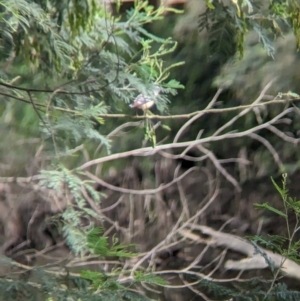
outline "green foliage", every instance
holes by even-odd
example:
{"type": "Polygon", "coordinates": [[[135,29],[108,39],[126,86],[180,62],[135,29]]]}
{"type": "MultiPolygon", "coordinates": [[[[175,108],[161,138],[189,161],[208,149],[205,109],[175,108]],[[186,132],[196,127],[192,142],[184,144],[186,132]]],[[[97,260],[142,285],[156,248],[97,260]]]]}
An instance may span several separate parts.
{"type": "MultiPolygon", "coordinates": [[[[129,112],[128,104],[140,93],[153,94],[154,87],[158,85],[162,92],[157,101],[157,108],[161,111],[167,111],[168,94],[176,95],[176,90],[183,87],[179,82],[169,77],[171,70],[183,64],[178,62],[167,66],[163,58],[175,50],[177,43],[170,38],[162,38],[149,32],[144,26],[164,17],[165,7],[154,8],[145,1],[136,1],[134,8],[128,11],[126,18],[116,17],[110,13],[105,3],[87,0],[50,0],[22,1],[0,0],[0,22],[1,26],[0,41],[0,96],[2,100],[0,107],[0,114],[4,117],[2,121],[7,127],[11,126],[20,135],[28,130],[28,123],[34,128],[32,136],[41,139],[40,157],[45,159],[45,164],[40,172],[39,189],[53,192],[53,207],[57,206],[54,211],[61,212],[54,219],[74,256],[92,255],[106,259],[108,257],[125,258],[137,256],[127,249],[133,246],[120,245],[116,237],[110,242],[95,225],[102,222],[101,210],[97,209],[103,195],[95,190],[94,185],[78,167],[88,157],[92,159],[112,152],[114,144],[120,142],[114,137],[108,137],[107,132],[116,125],[110,115],[129,112]],[[79,151],[83,146],[87,150],[84,155],[79,151]],[[38,122],[41,130],[39,134],[36,130],[38,122]]],[[[147,300],[147,298],[129,292],[119,281],[121,271],[118,267],[108,273],[85,270],[79,275],[66,271],[59,273],[45,267],[41,269],[30,268],[31,278],[27,282],[5,275],[0,282],[0,296],[5,300],[80,300],[147,300]],[[25,296],[19,297],[20,292],[25,296]]],[[[163,284],[162,279],[136,270],[131,280],[134,284],[144,282],[155,284],[163,284]]],[[[124,271],[126,278],[131,272],[124,271]]],[[[12,268],[15,262],[7,267],[12,268]]]]}
{"type": "Polygon", "coordinates": [[[235,53],[237,48],[240,52],[240,56],[244,55],[243,54],[243,46],[245,31],[245,25],[236,14],[234,8],[225,6],[222,2],[218,2],[220,3],[215,5],[214,9],[209,9],[204,13],[200,15],[199,24],[199,30],[202,31],[205,29],[209,32],[208,36],[209,40],[210,54],[213,56],[218,56],[218,60],[221,62],[225,62],[229,58],[235,53]]]}
{"type": "MultiPolygon", "coordinates": [[[[257,236],[252,237],[252,241],[259,244],[266,248],[275,252],[280,253],[282,252],[282,246],[286,243],[287,239],[281,236],[275,235],[271,235],[273,236],[267,235],[269,236],[262,238],[261,236],[257,236]]],[[[254,244],[255,247],[258,245],[254,244]]]]}
{"type": "Polygon", "coordinates": [[[280,274],[281,268],[284,263],[283,260],[280,267],[275,267],[274,263],[260,246],[281,255],[298,263],[300,262],[298,252],[300,244],[295,238],[295,234],[299,229],[299,201],[288,196],[287,181],[287,175],[283,173],[282,182],[282,186],[278,185],[272,178],[273,185],[280,195],[284,206],[283,212],[273,207],[266,204],[261,205],[255,204],[256,208],[270,211],[286,221],[287,232],[285,236],[274,235],[262,236],[257,235],[250,238],[256,254],[258,254],[264,258],[272,273],[273,277],[270,282],[266,279],[256,278],[235,282],[234,280],[226,285],[222,285],[217,282],[201,279],[199,286],[206,294],[215,300],[227,300],[229,299],[241,301],[250,301],[254,300],[275,301],[298,300],[300,297],[300,292],[289,289],[285,283],[283,283],[280,274]],[[292,213],[296,218],[296,223],[292,225],[290,218],[292,213]]]}
{"type": "MultiPolygon", "coordinates": [[[[287,184],[287,174],[283,174],[282,187],[281,187],[272,179],[273,184],[276,189],[280,195],[283,203],[284,211],[279,215],[284,218],[286,223],[286,230],[287,232],[285,237],[277,236],[271,236],[271,246],[272,244],[274,249],[276,247],[280,254],[297,262],[300,262],[300,259],[298,253],[298,247],[299,243],[294,238],[299,226],[299,206],[300,202],[294,198],[289,197],[288,193],[287,184]],[[296,221],[293,226],[290,221],[291,215],[295,216],[296,221]],[[283,248],[282,246],[284,241],[288,241],[287,247],[283,248]]],[[[263,207],[270,211],[277,213],[280,211],[270,206],[263,207]]],[[[270,240],[265,240],[260,238],[261,243],[268,245],[270,244],[270,240]]],[[[261,208],[261,207],[256,204],[256,207],[261,208]]]]}
{"type": "Polygon", "coordinates": [[[120,290],[124,289],[124,287],[116,281],[116,275],[114,276],[109,276],[107,275],[103,272],[95,272],[88,270],[82,270],[81,272],[81,276],[84,280],[85,279],[92,283],[93,290],[110,291],[120,290]]]}
{"type": "Polygon", "coordinates": [[[0,279],[0,300],[13,301],[13,300],[24,301],[39,301],[43,300],[48,301],[76,300],[87,301],[114,301],[118,300],[122,301],[126,301],[130,300],[135,301],[150,301],[150,299],[146,297],[130,291],[121,287],[117,290],[112,290],[116,284],[111,283],[111,286],[107,286],[106,289],[98,290],[95,294],[89,284],[89,281],[84,279],[81,277],[76,277],[69,275],[62,277],[54,277],[48,274],[43,273],[41,270],[37,270],[35,276],[39,279],[39,283],[31,281],[26,281],[28,282],[12,279],[0,279]]]}
{"type": "MultiPolygon", "coordinates": [[[[119,245],[117,238],[113,239],[112,246],[109,247],[109,245],[107,237],[102,236],[103,231],[99,228],[95,228],[87,233],[87,245],[89,249],[94,254],[98,256],[106,258],[110,257],[127,258],[134,257],[138,255],[128,251],[128,248],[132,247],[132,245],[119,245]]],[[[95,272],[90,270],[81,270],[81,278],[88,280],[92,284],[93,290],[99,291],[103,291],[107,290],[112,291],[126,289],[122,284],[118,282],[118,278],[120,277],[121,269],[113,269],[110,273],[106,273],[103,271],[99,272],[95,272]]],[[[162,285],[166,283],[162,278],[146,273],[142,271],[135,271],[133,275],[128,278],[131,282],[138,283],[145,282],[151,284],[155,284],[162,285]]],[[[122,272],[123,277],[127,277],[127,275],[130,275],[130,271],[127,271],[123,269],[122,272]]]]}
{"type": "Polygon", "coordinates": [[[133,246],[131,245],[126,245],[126,246],[118,244],[118,239],[116,238],[113,239],[113,243],[111,247],[109,247],[108,238],[100,235],[103,233],[102,229],[98,228],[94,228],[87,233],[87,241],[88,247],[92,252],[94,254],[100,256],[126,257],[133,257],[137,255],[137,254],[130,252],[129,253],[126,249],[133,246]]]}
{"type": "MultiPolygon", "coordinates": [[[[113,152],[115,146],[120,150],[118,138],[107,135],[111,128],[116,129],[120,123],[120,119],[109,119],[118,112],[127,119],[127,106],[139,92],[153,94],[155,85],[160,85],[162,92],[156,105],[160,112],[167,111],[169,100],[167,94],[175,95],[177,89],[184,88],[177,80],[170,78],[173,68],[181,66],[181,61],[167,66],[164,58],[175,50],[177,43],[169,38],[161,38],[149,32],[144,26],[164,18],[165,7],[154,8],[145,1],[136,1],[134,6],[124,18],[113,16],[105,7],[93,1],[66,0],[62,1],[0,1],[0,22],[3,26],[0,35],[0,94],[3,101],[7,101],[8,105],[1,104],[0,112],[5,118],[7,125],[14,125],[16,121],[20,123],[20,131],[27,129],[24,125],[40,123],[42,147],[47,167],[41,173],[40,188],[54,191],[63,208],[63,212],[58,219],[67,244],[76,256],[90,254],[102,257],[128,258],[137,255],[126,250],[132,246],[120,245],[115,238],[110,245],[107,237],[93,224],[102,220],[101,211],[95,211],[93,205],[101,202],[101,194],[95,191],[93,182],[86,180],[86,175],[76,167],[87,157],[92,160],[113,152]],[[87,145],[85,155],[79,154],[78,148],[87,145]]],[[[17,294],[24,292],[24,299],[33,298],[37,300],[147,300],[147,298],[130,293],[119,280],[121,273],[131,283],[143,283],[166,285],[162,279],[141,271],[124,271],[117,268],[109,272],[85,270],[78,276],[67,271],[62,275],[53,270],[36,270],[37,276],[33,281],[24,282],[17,279],[5,277],[0,281],[0,295],[5,300],[21,300],[17,294]]],[[[289,17],[293,25],[295,35],[298,35],[297,12],[286,14],[291,5],[282,6],[276,1],[272,1],[273,17],[264,22],[257,21],[252,14],[260,9],[250,1],[232,1],[232,6],[226,6],[220,1],[206,1],[209,10],[201,18],[200,27],[211,29],[210,42],[211,49],[218,49],[222,62],[238,50],[241,57],[244,53],[244,41],[247,30],[254,29],[271,56],[274,52],[271,39],[283,31],[282,23],[289,17]],[[271,33],[265,32],[271,28],[271,33]]],[[[298,244],[290,233],[289,238],[271,237],[268,241],[257,237],[255,241],[296,261],[298,244]],[[286,248],[287,241],[291,244],[286,248]]],[[[218,286],[218,297],[245,300],[265,297],[266,289],[251,284],[252,293],[246,294],[218,286]]],[[[299,298],[299,293],[287,291],[284,285],[273,285],[267,296],[272,298],[299,298]]],[[[154,148],[156,144],[156,134],[153,126],[145,114],[145,141],[150,141],[154,148]]],[[[300,212],[299,201],[287,197],[284,189],[279,192],[285,197],[284,201],[287,211],[300,212]]],[[[267,209],[284,218],[289,214],[264,203],[261,208],[267,209]]],[[[211,294],[215,292],[210,287],[211,283],[205,283],[211,294]]]]}
{"type": "Polygon", "coordinates": [[[275,208],[271,206],[267,203],[262,203],[264,204],[255,204],[255,207],[262,209],[266,209],[275,213],[283,217],[286,217],[286,215],[279,210],[278,210],[275,208]]]}
{"type": "Polygon", "coordinates": [[[40,67],[49,71],[49,67],[54,66],[58,70],[69,62],[70,54],[74,52],[74,48],[63,40],[63,38],[58,34],[56,29],[57,25],[52,19],[48,12],[41,7],[38,3],[30,2],[24,0],[16,1],[9,1],[0,1],[1,16],[0,19],[2,31],[0,36],[1,52],[1,59],[14,56],[14,51],[19,59],[29,61],[33,67],[40,67]]]}
{"type": "MultiPolygon", "coordinates": [[[[263,204],[262,206],[255,204],[255,208],[262,208],[272,212],[278,215],[284,219],[286,224],[286,236],[270,235],[268,237],[256,236],[252,239],[254,243],[258,243],[266,248],[278,253],[283,256],[292,260],[299,263],[300,261],[298,252],[299,242],[295,240],[295,235],[298,230],[299,222],[299,201],[288,196],[287,181],[287,174],[283,174],[282,179],[282,188],[272,179],[273,184],[277,191],[280,195],[282,200],[284,210],[283,212],[267,204],[263,204]],[[296,222],[293,224],[291,221],[291,215],[294,215],[296,222]]],[[[267,258],[269,257],[263,255],[263,256],[274,274],[274,279],[268,291],[266,296],[269,297],[280,288],[284,291],[281,293],[283,298],[287,298],[282,300],[295,300],[290,298],[287,289],[283,284],[275,285],[275,281],[279,276],[280,267],[276,271],[274,267],[272,262],[267,258]],[[286,292],[288,296],[285,295],[286,292]]],[[[256,250],[260,250],[257,247],[256,250]]]]}
{"type": "MultiPolygon", "coordinates": [[[[11,45],[9,55],[12,66],[23,65],[24,75],[18,70],[8,69],[0,78],[1,93],[4,98],[16,105],[10,108],[10,115],[16,115],[17,101],[24,101],[32,106],[32,118],[40,120],[44,141],[49,151],[54,151],[57,158],[68,156],[78,144],[87,141],[105,146],[107,152],[111,151],[111,141],[102,133],[104,124],[110,127],[110,121],[106,118],[109,113],[122,112],[138,93],[152,93],[154,85],[160,85],[163,92],[157,101],[157,108],[161,111],[166,111],[168,102],[167,93],[175,94],[177,89],[182,87],[178,82],[169,78],[171,69],[182,64],[177,62],[169,66],[165,65],[163,57],[175,50],[176,42],[169,38],[163,39],[149,33],[143,26],[163,18],[164,7],[155,8],[144,1],[137,1],[136,6],[127,13],[127,19],[116,18],[107,11],[106,7],[96,5],[94,1],[75,1],[62,1],[59,6],[56,2],[38,3],[26,7],[26,1],[16,2],[3,2],[4,11],[2,20],[20,24],[13,31],[23,30],[27,35],[10,35],[11,45]],[[23,43],[23,39],[33,40],[40,44],[32,46],[23,43]],[[17,47],[21,43],[23,54],[19,53],[17,47]],[[9,19],[14,10],[16,20],[9,19]],[[11,81],[15,77],[18,85],[13,85],[11,81]],[[37,53],[33,58],[26,51],[37,53]],[[42,22],[46,23],[40,32],[39,27],[42,22]],[[66,13],[70,17],[61,22],[66,13]],[[27,89],[28,82],[32,82],[27,89]],[[33,19],[29,13],[34,14],[33,19]],[[33,20],[25,22],[29,18],[33,20]]],[[[3,31],[4,36],[12,28],[9,22],[3,31]]],[[[19,120],[26,117],[20,115],[19,120]]]]}
{"type": "Polygon", "coordinates": [[[246,33],[251,30],[255,31],[261,43],[271,57],[274,57],[275,49],[272,42],[276,37],[284,35],[288,26],[293,29],[297,49],[299,49],[300,41],[300,24],[299,20],[300,10],[299,2],[292,0],[283,1],[279,0],[261,1],[257,0],[253,1],[248,0],[234,1],[233,0],[226,3],[225,1],[206,1],[207,8],[206,12],[200,15],[199,26],[200,31],[207,29],[209,33],[211,52],[221,54],[224,58],[229,58],[234,52],[238,51],[241,59],[244,53],[244,42],[246,33]]]}
{"type": "Polygon", "coordinates": [[[167,281],[166,281],[160,277],[153,275],[145,273],[140,271],[136,271],[134,274],[134,281],[138,283],[140,282],[144,282],[150,284],[154,284],[158,285],[163,286],[167,284],[167,281]]]}
{"type": "MultiPolygon", "coordinates": [[[[9,301],[14,300],[43,300],[47,301],[70,300],[96,300],[126,300],[150,300],[146,297],[140,296],[135,293],[129,292],[127,288],[119,282],[121,269],[117,268],[109,272],[85,270],[81,270],[80,274],[76,274],[67,272],[57,273],[51,269],[36,267],[30,268],[31,276],[30,281],[26,281],[5,275],[0,276],[0,300],[5,300],[9,301]]],[[[102,258],[115,257],[131,257],[137,255],[126,250],[129,246],[124,246],[118,245],[115,239],[111,247],[108,246],[107,238],[102,236],[102,230],[96,228],[85,234],[87,245],[87,250],[89,250],[94,254],[102,258]]],[[[163,284],[165,283],[161,278],[153,276],[143,272],[136,271],[132,280],[133,283],[147,282],[153,284],[163,284]]],[[[1,257],[1,265],[10,270],[23,267],[12,260],[1,257]]],[[[128,275],[131,271],[122,271],[122,275],[128,275]]]]}
{"type": "MultiPolygon", "coordinates": [[[[93,290],[98,291],[117,291],[124,290],[126,286],[124,286],[118,282],[119,275],[121,271],[117,269],[110,272],[112,273],[107,274],[103,272],[94,272],[90,270],[81,270],[81,277],[86,280],[90,282],[93,290]]],[[[134,279],[128,278],[129,282],[136,283],[145,283],[158,285],[162,286],[166,284],[165,280],[157,276],[152,275],[144,272],[139,271],[134,273],[134,279]]],[[[125,275],[130,273],[130,271],[126,271],[122,270],[122,274],[125,275]]]]}
{"type": "Polygon", "coordinates": [[[67,206],[61,215],[63,225],[61,228],[66,238],[66,242],[75,254],[84,254],[87,250],[87,236],[85,231],[94,226],[91,224],[86,227],[84,232],[81,228],[83,218],[92,218],[101,220],[101,217],[87,205],[86,198],[89,193],[96,203],[100,203],[100,196],[93,188],[88,181],[81,180],[78,173],[69,170],[61,165],[60,164],[56,170],[41,171],[43,178],[40,182],[40,186],[49,189],[54,189],[58,196],[67,200],[67,206]]]}

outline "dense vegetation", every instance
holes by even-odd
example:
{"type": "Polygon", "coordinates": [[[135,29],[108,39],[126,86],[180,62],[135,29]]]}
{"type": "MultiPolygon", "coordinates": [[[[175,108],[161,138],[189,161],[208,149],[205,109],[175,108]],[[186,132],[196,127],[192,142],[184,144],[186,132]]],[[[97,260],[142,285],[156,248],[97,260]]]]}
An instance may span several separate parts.
{"type": "Polygon", "coordinates": [[[151,5],[146,1],[135,1],[130,9],[125,10],[120,0],[111,5],[93,0],[29,1],[0,0],[0,78],[1,184],[0,221],[3,228],[0,291],[1,300],[145,300],[164,290],[164,297],[172,299],[181,292],[187,299],[186,290],[201,300],[298,300],[300,292],[279,279],[283,272],[293,279],[300,278],[294,267],[299,260],[297,239],[299,212],[299,202],[288,195],[286,174],[283,180],[283,188],[273,182],[282,199],[269,204],[255,198],[259,208],[268,209],[270,215],[263,219],[259,213],[252,213],[253,202],[247,204],[243,191],[250,198],[259,188],[249,192],[243,186],[249,179],[298,171],[299,112],[297,91],[300,5],[295,0],[250,1],[189,1],[184,11],[162,5],[151,5]],[[132,110],[129,105],[140,92],[154,98],[157,86],[161,89],[154,108],[146,112],[132,110]],[[270,236],[267,230],[274,216],[283,218],[283,226],[270,236]],[[252,242],[244,241],[237,247],[234,235],[225,233],[234,229],[237,236],[252,235],[252,242]],[[243,255],[249,265],[243,266],[243,255]],[[267,274],[259,273],[266,267],[267,274]]]}

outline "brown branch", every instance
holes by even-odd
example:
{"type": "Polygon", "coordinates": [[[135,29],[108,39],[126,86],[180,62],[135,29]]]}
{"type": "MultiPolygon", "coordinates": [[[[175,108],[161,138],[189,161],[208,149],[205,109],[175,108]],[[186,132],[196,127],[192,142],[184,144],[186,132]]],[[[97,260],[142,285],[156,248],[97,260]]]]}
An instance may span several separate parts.
{"type": "MultiPolygon", "coordinates": [[[[245,255],[248,257],[240,260],[228,260],[225,263],[225,269],[242,270],[263,269],[269,266],[265,259],[262,255],[257,253],[254,247],[251,243],[246,240],[234,235],[225,233],[218,231],[206,226],[194,225],[195,224],[189,226],[194,229],[202,232],[204,236],[208,236],[207,243],[215,245],[216,247],[221,246],[227,249],[230,249],[245,255]]],[[[287,275],[296,279],[300,279],[300,266],[293,261],[283,256],[264,249],[257,246],[257,248],[269,258],[273,262],[275,267],[281,269],[283,273],[287,274],[287,275]]],[[[193,233],[188,230],[184,230],[180,231],[181,236],[187,237],[193,240],[197,240],[202,241],[203,239],[199,236],[193,233]]]]}
{"type": "Polygon", "coordinates": [[[132,194],[141,195],[154,194],[164,190],[181,180],[189,173],[198,169],[198,167],[192,167],[185,172],[181,175],[177,177],[173,180],[167,184],[166,184],[154,189],[150,189],[138,190],[123,188],[112,185],[106,182],[87,171],[85,172],[86,176],[93,180],[97,183],[111,190],[121,192],[121,193],[132,194]]]}
{"type": "Polygon", "coordinates": [[[213,136],[195,140],[193,141],[180,142],[161,145],[158,145],[154,148],[150,147],[146,147],[125,152],[121,153],[114,154],[86,162],[86,163],[78,167],[78,170],[82,170],[95,165],[106,162],[118,159],[125,158],[132,156],[148,156],[153,155],[159,151],[169,149],[190,147],[191,148],[203,143],[214,142],[229,139],[234,139],[243,137],[258,131],[262,129],[268,128],[268,126],[274,123],[282,117],[290,112],[294,111],[294,108],[289,108],[279,114],[271,120],[265,123],[244,131],[235,133],[228,133],[217,136],[213,136]]]}
{"type": "MultiPolygon", "coordinates": [[[[213,109],[207,108],[215,102],[215,98],[211,102],[206,109],[195,111],[191,113],[175,115],[150,115],[146,117],[149,119],[170,120],[171,119],[187,119],[194,118],[193,120],[198,118],[204,114],[209,114],[207,113],[215,114],[243,110],[250,110],[258,107],[262,107],[267,105],[282,104],[290,103],[300,101],[300,98],[280,99],[275,98],[266,102],[258,103],[256,101],[252,104],[248,105],[242,105],[234,107],[226,108],[213,109]]],[[[62,90],[47,90],[31,89],[19,87],[3,83],[0,82],[0,85],[4,86],[8,88],[20,90],[28,93],[33,92],[43,92],[61,94],[84,94],[94,92],[97,90],[86,91],[84,92],[70,92],[62,90]]],[[[146,118],[143,116],[134,116],[126,114],[99,114],[98,117],[115,118],[129,118],[139,120],[146,118]]],[[[78,114],[78,111],[70,109],[63,108],[55,106],[50,106],[48,109],[60,111],[72,114],[78,114]]],[[[23,99],[6,93],[0,92],[0,96],[1,95],[15,99],[26,103],[31,104],[30,100],[23,99]]],[[[43,104],[39,104],[35,103],[36,106],[45,107],[47,106],[43,104]]],[[[257,99],[261,100],[263,95],[263,91],[257,99]]],[[[215,97],[217,97],[220,94],[217,93],[215,97]]]]}

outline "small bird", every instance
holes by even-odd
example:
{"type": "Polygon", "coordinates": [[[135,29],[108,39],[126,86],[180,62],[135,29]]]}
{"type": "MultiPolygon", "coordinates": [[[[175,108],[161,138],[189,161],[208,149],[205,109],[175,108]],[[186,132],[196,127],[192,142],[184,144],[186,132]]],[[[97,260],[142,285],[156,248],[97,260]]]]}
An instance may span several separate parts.
{"type": "Polygon", "coordinates": [[[133,103],[129,105],[132,108],[139,108],[143,110],[143,111],[147,111],[150,108],[155,104],[155,98],[159,95],[160,91],[160,88],[157,86],[155,86],[154,90],[153,97],[145,95],[146,94],[139,94],[135,99],[133,103]]]}

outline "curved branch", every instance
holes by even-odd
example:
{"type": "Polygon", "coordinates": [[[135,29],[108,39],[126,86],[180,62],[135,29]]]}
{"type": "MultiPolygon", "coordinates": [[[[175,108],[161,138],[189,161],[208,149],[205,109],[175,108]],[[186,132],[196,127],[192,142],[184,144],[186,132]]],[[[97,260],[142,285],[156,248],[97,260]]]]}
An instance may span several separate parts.
{"type": "Polygon", "coordinates": [[[229,133],[223,134],[219,136],[213,136],[195,140],[194,141],[180,142],[161,145],[158,145],[154,148],[150,147],[146,147],[125,152],[121,153],[114,154],[93,160],[89,161],[78,167],[78,170],[83,170],[94,165],[114,160],[128,157],[133,156],[148,156],[153,155],[161,150],[177,148],[194,147],[200,144],[228,139],[234,139],[243,137],[258,131],[262,129],[268,128],[269,125],[274,123],[282,117],[290,112],[294,111],[294,108],[288,108],[268,122],[265,123],[244,131],[235,133],[229,133]]]}
{"type": "Polygon", "coordinates": [[[93,180],[97,183],[111,190],[123,193],[130,194],[142,195],[153,194],[157,193],[166,189],[184,178],[189,173],[198,169],[198,167],[192,167],[182,174],[167,184],[166,184],[154,189],[150,189],[138,190],[123,188],[112,185],[106,182],[87,171],[85,172],[86,176],[93,180]]]}

